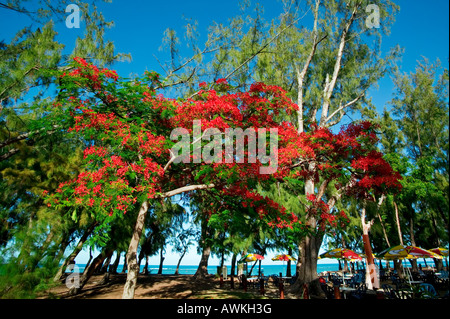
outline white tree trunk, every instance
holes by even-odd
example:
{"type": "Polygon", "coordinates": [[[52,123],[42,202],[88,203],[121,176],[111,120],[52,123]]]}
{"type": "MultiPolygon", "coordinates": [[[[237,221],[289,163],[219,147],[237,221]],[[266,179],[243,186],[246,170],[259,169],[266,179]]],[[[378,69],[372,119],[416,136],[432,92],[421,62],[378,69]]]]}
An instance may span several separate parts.
{"type": "Polygon", "coordinates": [[[133,299],[135,291],[136,284],[139,271],[139,266],[137,262],[137,250],[142,232],[144,225],[146,215],[148,210],[149,204],[146,199],[141,206],[137,219],[132,237],[130,243],[126,257],[127,259],[127,279],[124,288],[122,299],[133,299]]]}

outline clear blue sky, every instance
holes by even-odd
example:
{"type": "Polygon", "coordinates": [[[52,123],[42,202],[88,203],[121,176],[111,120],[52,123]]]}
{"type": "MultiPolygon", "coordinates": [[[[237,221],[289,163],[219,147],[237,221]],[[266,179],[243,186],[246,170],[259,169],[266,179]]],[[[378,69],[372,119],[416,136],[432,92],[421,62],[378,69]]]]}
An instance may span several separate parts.
{"type": "MultiPolygon", "coordinates": [[[[122,77],[132,74],[141,74],[146,70],[162,71],[155,57],[162,59],[163,54],[159,49],[162,43],[163,32],[169,27],[175,28],[183,41],[181,34],[187,19],[197,20],[201,39],[205,39],[207,32],[207,28],[213,20],[226,24],[229,18],[239,13],[238,1],[195,0],[149,1],[142,0],[134,1],[114,0],[112,4],[100,3],[99,7],[107,20],[115,21],[115,26],[107,31],[107,39],[113,40],[117,52],[131,53],[133,61],[118,63],[114,67],[122,77]]],[[[399,0],[400,11],[391,30],[391,35],[383,39],[382,51],[386,52],[392,47],[398,44],[405,50],[400,67],[403,72],[410,72],[415,69],[417,60],[426,57],[433,62],[439,57],[443,67],[448,68],[449,48],[449,0],[433,0],[429,1],[413,0],[399,0]]],[[[25,16],[9,11],[0,9],[0,39],[8,43],[14,35],[20,28],[30,25],[31,21],[25,16]]],[[[376,107],[382,110],[386,103],[392,98],[393,86],[391,79],[387,77],[379,82],[379,89],[370,91],[376,107]]],[[[67,29],[62,21],[55,26],[59,33],[58,40],[66,44],[68,49],[73,48],[75,38],[83,33],[83,22],[80,29],[67,29]]],[[[272,16],[277,16],[281,11],[280,2],[272,0],[261,0],[266,12],[272,16]]],[[[185,257],[183,264],[198,264],[200,258],[193,247],[190,255],[185,257]]],[[[165,264],[176,264],[178,256],[170,254],[166,256],[165,264]]],[[[159,263],[159,257],[155,256],[150,261],[151,265],[159,263]]],[[[86,255],[76,261],[82,264],[86,255]]],[[[214,265],[217,259],[213,259],[209,264],[214,265]]]]}

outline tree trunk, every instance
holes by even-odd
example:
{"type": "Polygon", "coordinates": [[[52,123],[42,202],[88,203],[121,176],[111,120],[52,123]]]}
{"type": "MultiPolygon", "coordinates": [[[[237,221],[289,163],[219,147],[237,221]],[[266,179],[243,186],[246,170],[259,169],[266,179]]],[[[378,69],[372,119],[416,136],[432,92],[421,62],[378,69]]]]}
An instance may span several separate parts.
{"type": "Polygon", "coordinates": [[[78,242],[77,245],[70,255],[68,256],[63,264],[58,270],[58,271],[53,279],[54,282],[61,280],[62,277],[64,272],[69,264],[73,262],[78,254],[82,249],[84,243],[92,232],[96,225],[92,225],[89,229],[85,231],[83,235],[78,242]]]}
{"type": "Polygon", "coordinates": [[[208,275],[208,271],[207,269],[209,257],[211,252],[211,248],[209,246],[202,248],[202,254],[198,269],[194,275],[195,280],[196,279],[200,279],[204,278],[208,275]]]}
{"type": "Polygon", "coordinates": [[[399,217],[398,207],[395,201],[392,203],[394,204],[395,212],[396,221],[398,233],[399,239],[400,244],[403,245],[403,238],[401,230],[400,222],[399,217]]]}
{"type": "Polygon", "coordinates": [[[103,274],[107,272],[108,271],[108,267],[109,267],[112,255],[105,259],[103,266],[100,269],[100,273],[103,274]]]}
{"type": "MultiPolygon", "coordinates": [[[[395,201],[393,203],[395,212],[396,222],[398,233],[399,238],[399,242],[402,246],[403,244],[403,239],[400,222],[399,215],[398,207],[395,201]]],[[[396,270],[399,277],[399,278],[403,279],[404,278],[403,273],[403,266],[401,261],[395,260],[394,261],[394,269],[396,270]]]]}
{"type": "MultiPolygon", "coordinates": [[[[145,255],[145,263],[143,271],[144,276],[145,275],[149,275],[148,264],[148,255],[145,255]]],[[[140,266],[140,263],[139,264],[140,266]]]]}
{"type": "Polygon", "coordinates": [[[370,229],[373,224],[373,220],[368,223],[365,222],[365,205],[362,209],[362,213],[361,220],[363,231],[363,240],[364,248],[366,256],[367,263],[366,272],[366,283],[368,289],[379,289],[380,286],[376,271],[376,267],[372,253],[372,250],[370,242],[369,233],[370,229]]]}
{"type": "Polygon", "coordinates": [[[135,226],[128,250],[126,257],[127,261],[127,277],[122,297],[124,299],[133,299],[139,271],[139,266],[137,262],[137,250],[144,225],[146,215],[148,210],[149,204],[147,200],[143,202],[140,208],[135,226]]]}
{"type": "MultiPolygon", "coordinates": [[[[323,234],[318,234],[315,236],[311,234],[306,236],[299,244],[299,250],[300,254],[297,266],[298,277],[295,283],[291,286],[293,291],[300,293],[303,288],[303,284],[308,284],[310,296],[315,296],[324,297],[325,294],[321,288],[317,273],[317,266],[318,254],[323,238],[323,234]]],[[[310,176],[305,183],[305,194],[315,194],[314,179],[314,174],[316,167],[316,163],[310,163],[308,169],[310,176]]],[[[306,224],[312,229],[316,230],[317,222],[314,216],[307,216],[306,224]]]]}
{"type": "Polygon", "coordinates": [[[179,269],[181,262],[187,251],[187,247],[188,249],[187,245],[184,250],[183,251],[183,252],[178,261],[175,273],[175,275],[178,275],[179,273],[179,269]]]}
{"type": "Polygon", "coordinates": [[[90,265],[92,261],[93,257],[92,250],[91,246],[89,249],[89,258],[85,266],[85,268],[83,272],[83,274],[85,273],[87,269],[90,265]]]}
{"type": "MultiPolygon", "coordinates": [[[[410,234],[411,244],[412,246],[416,246],[415,238],[414,233],[414,222],[412,216],[410,219],[410,234]]],[[[412,268],[412,272],[418,272],[417,260],[415,259],[411,259],[413,260],[410,260],[412,268]]]]}
{"type": "Polygon", "coordinates": [[[104,260],[112,255],[113,251],[111,248],[105,248],[92,262],[85,270],[82,275],[80,279],[80,283],[78,287],[72,287],[70,290],[69,294],[71,295],[75,295],[79,293],[91,277],[98,266],[102,264],[104,260]]]}
{"type": "Polygon", "coordinates": [[[202,254],[200,262],[197,270],[193,277],[196,279],[200,279],[204,278],[208,275],[208,271],[207,269],[209,257],[211,252],[211,248],[209,244],[207,244],[208,236],[209,238],[209,233],[206,220],[203,220],[201,224],[201,240],[200,245],[202,248],[202,254]]]}
{"type": "Polygon", "coordinates": [[[165,257],[163,256],[164,250],[163,246],[162,248],[161,246],[160,253],[160,260],[159,269],[157,274],[161,275],[162,273],[163,268],[163,264],[165,257]]]}
{"type": "MultiPolygon", "coordinates": [[[[291,261],[292,260],[288,259],[287,264],[286,277],[290,277],[292,276],[291,273],[291,261]]],[[[289,255],[292,256],[292,247],[289,247],[288,252],[289,255]]]]}
{"type": "Polygon", "coordinates": [[[124,274],[126,272],[127,268],[127,263],[126,256],[125,254],[125,258],[123,267],[121,273],[124,274]]]}
{"type": "Polygon", "coordinates": [[[119,250],[115,253],[117,253],[117,256],[114,262],[110,268],[109,267],[109,272],[115,274],[117,273],[117,269],[120,261],[121,255],[121,251],[119,250]]]}
{"type": "Polygon", "coordinates": [[[378,215],[377,215],[380,221],[380,223],[382,227],[383,232],[385,241],[386,241],[388,247],[390,247],[391,246],[389,240],[386,229],[385,224],[382,219],[381,215],[378,212],[378,215]]]}
{"type": "Polygon", "coordinates": [[[310,296],[313,296],[317,298],[325,298],[325,294],[321,288],[319,280],[317,274],[317,267],[318,253],[323,239],[322,235],[315,236],[309,235],[300,242],[299,247],[300,252],[299,261],[299,267],[297,267],[298,275],[296,282],[291,286],[291,292],[298,293],[302,292],[303,284],[308,284],[309,292],[310,296]]]}
{"type": "Polygon", "coordinates": [[[231,276],[232,276],[236,275],[236,271],[235,270],[236,266],[237,254],[233,253],[231,264],[231,273],[230,271],[231,276]]]}
{"type": "Polygon", "coordinates": [[[249,278],[252,274],[252,272],[254,268],[258,262],[258,260],[256,260],[252,266],[249,273],[248,274],[249,278]]]}

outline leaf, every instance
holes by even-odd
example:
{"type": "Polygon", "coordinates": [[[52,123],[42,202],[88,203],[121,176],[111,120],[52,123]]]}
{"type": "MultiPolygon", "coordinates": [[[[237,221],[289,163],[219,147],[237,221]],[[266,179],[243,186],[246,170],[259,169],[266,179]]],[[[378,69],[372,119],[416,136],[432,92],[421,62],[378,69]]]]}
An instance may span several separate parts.
{"type": "Polygon", "coordinates": [[[213,168],[210,166],[204,166],[196,175],[194,179],[197,181],[202,175],[208,175],[212,170],[213,172],[213,168]]]}
{"type": "Polygon", "coordinates": [[[77,212],[76,208],[73,212],[71,217],[73,221],[77,222],[78,218],[77,216],[77,212]]]}

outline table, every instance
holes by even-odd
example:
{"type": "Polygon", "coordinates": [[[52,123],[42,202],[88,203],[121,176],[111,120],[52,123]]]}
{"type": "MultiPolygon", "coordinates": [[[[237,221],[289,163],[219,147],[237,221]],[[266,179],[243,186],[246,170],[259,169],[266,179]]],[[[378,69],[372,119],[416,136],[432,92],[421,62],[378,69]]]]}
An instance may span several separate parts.
{"type": "Polygon", "coordinates": [[[346,299],[347,293],[351,293],[352,291],[356,291],[357,289],[355,288],[343,286],[340,286],[339,289],[340,292],[343,293],[344,297],[344,299],[346,299]]]}

